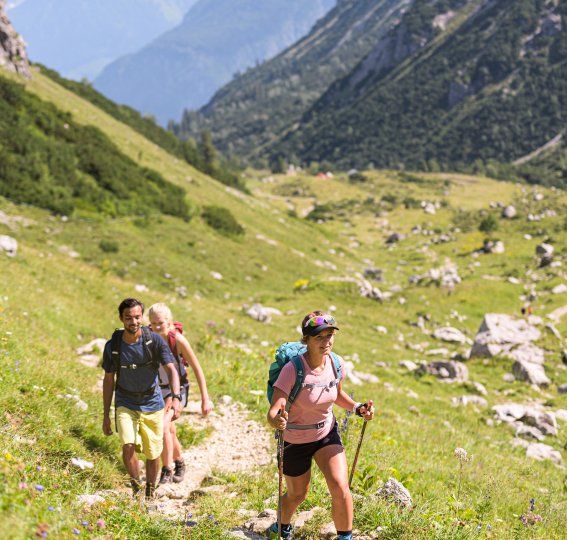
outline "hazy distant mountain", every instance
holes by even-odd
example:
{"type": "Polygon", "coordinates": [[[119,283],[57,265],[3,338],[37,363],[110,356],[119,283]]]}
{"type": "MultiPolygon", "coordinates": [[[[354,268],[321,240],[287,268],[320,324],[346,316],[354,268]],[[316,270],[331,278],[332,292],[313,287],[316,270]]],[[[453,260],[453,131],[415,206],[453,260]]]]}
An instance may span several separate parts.
{"type": "Polygon", "coordinates": [[[7,0],[8,15],[14,26],[26,41],[31,60],[45,64],[69,78],[80,79],[84,77],[92,80],[106,64],[145,45],[162,33],[180,23],[184,15],[197,0],[7,0]]]}
{"type": "Polygon", "coordinates": [[[236,72],[272,57],[307,33],[315,22],[335,4],[334,0],[199,0],[189,11],[180,25],[161,36],[138,52],[120,59],[107,66],[95,82],[95,87],[117,102],[127,104],[145,113],[153,113],[162,124],[171,119],[179,119],[184,109],[199,107],[206,103],[217,89],[231,79],[236,72]]]}
{"type": "Polygon", "coordinates": [[[186,112],[173,130],[181,137],[197,136],[205,127],[212,132],[215,145],[222,151],[228,154],[234,153],[241,157],[257,154],[263,146],[272,142],[286,129],[295,123],[316,99],[320,97],[336,79],[346,75],[399,20],[401,13],[414,0],[340,0],[311,30],[307,35],[274,58],[256,67],[251,68],[220,89],[209,103],[198,112],[186,112]]]}

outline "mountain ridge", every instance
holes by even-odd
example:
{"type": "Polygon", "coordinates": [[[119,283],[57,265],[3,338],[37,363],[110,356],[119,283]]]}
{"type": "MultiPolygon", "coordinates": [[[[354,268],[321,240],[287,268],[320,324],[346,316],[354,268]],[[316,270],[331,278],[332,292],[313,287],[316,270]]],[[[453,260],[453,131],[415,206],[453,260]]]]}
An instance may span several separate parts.
{"type": "Polygon", "coordinates": [[[180,117],[184,108],[199,106],[207,102],[212,94],[238,71],[274,55],[306,33],[314,22],[333,4],[335,0],[315,0],[307,4],[300,0],[272,0],[264,3],[261,11],[254,0],[205,0],[200,0],[187,14],[180,25],[164,34],[138,52],[113,62],[94,81],[95,87],[117,102],[129,104],[143,113],[152,113],[164,125],[171,119],[180,117]]]}

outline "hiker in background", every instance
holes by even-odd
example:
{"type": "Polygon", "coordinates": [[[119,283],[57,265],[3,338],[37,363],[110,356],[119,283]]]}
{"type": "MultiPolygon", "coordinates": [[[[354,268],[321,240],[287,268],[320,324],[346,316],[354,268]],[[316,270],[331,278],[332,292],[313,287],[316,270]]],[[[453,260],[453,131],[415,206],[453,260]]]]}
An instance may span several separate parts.
{"type": "MultiPolygon", "coordinates": [[[[348,540],[352,539],[353,509],[352,499],[348,483],[348,468],[344,448],[338,430],[337,422],[332,412],[333,404],[352,411],[366,421],[373,419],[374,409],[370,400],[367,404],[355,403],[342,388],[342,381],[345,375],[343,359],[331,353],[337,328],[334,318],[321,311],[315,311],[305,316],[301,324],[303,341],[307,348],[301,359],[305,372],[304,385],[289,409],[281,413],[281,407],[285,406],[296,379],[295,363],[290,361],[284,365],[275,383],[268,416],[269,423],[278,430],[284,430],[283,467],[287,491],[282,499],[281,512],[282,538],[288,538],[292,533],[291,517],[296,509],[306,498],[311,478],[311,465],[313,458],[324,476],[332,498],[332,514],[339,540],[348,540]],[[334,366],[335,357],[340,361],[340,370],[334,366]]],[[[265,533],[268,538],[278,538],[278,525],[276,521],[265,533]]]]}
{"type": "MultiPolygon", "coordinates": [[[[161,336],[168,344],[176,360],[175,364],[180,378],[183,408],[187,405],[189,386],[186,366],[191,366],[201,394],[201,413],[206,416],[212,409],[213,405],[209,398],[204,374],[199,362],[190,344],[182,333],[182,326],[178,323],[174,323],[171,311],[166,304],[158,303],[149,307],[148,314],[151,328],[161,336]]],[[[161,475],[159,484],[176,483],[183,481],[185,471],[185,465],[181,451],[181,445],[177,437],[172,406],[172,395],[167,374],[164,369],[160,367],[160,385],[165,403],[164,428],[161,475]]]]}
{"type": "Polygon", "coordinates": [[[103,399],[104,415],[102,428],[105,435],[112,435],[110,412],[113,394],[115,394],[115,425],[121,441],[123,460],[130,477],[133,494],[136,495],[142,487],[136,448],[141,438],[141,446],[146,459],[146,498],[153,498],[159,471],[159,460],[163,445],[163,432],[164,402],[158,381],[158,367],[163,366],[169,377],[173,400],[173,418],[179,417],[181,410],[181,398],[178,375],[175,366],[175,361],[165,341],[158,335],[142,325],[142,320],[144,309],[143,303],[133,298],[127,298],[118,306],[119,316],[124,328],[115,331],[111,339],[105,345],[103,356],[103,366],[105,373],[103,381],[103,399]]]}

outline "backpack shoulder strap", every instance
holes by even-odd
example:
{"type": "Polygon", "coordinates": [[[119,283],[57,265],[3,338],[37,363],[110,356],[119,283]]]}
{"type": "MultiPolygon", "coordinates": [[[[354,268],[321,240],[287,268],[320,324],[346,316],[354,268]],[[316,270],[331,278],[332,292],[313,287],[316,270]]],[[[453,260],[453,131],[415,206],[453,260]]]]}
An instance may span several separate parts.
{"type": "Polygon", "coordinates": [[[342,378],[342,365],[340,359],[338,355],[332,351],[331,352],[331,357],[333,361],[333,369],[337,380],[337,384],[339,383],[342,378]]]}
{"type": "Polygon", "coordinates": [[[157,344],[153,338],[151,330],[146,326],[142,326],[142,336],[144,351],[145,353],[152,363],[154,368],[157,370],[160,364],[160,360],[158,357],[157,348],[157,344]]]}
{"type": "Polygon", "coordinates": [[[118,380],[120,373],[120,348],[124,329],[117,329],[112,333],[111,344],[111,358],[115,373],[118,380]]]}
{"type": "Polygon", "coordinates": [[[290,361],[293,363],[296,374],[296,377],[294,385],[291,390],[286,404],[286,411],[289,411],[289,409],[297,397],[300,391],[303,387],[303,382],[305,378],[305,371],[301,359],[301,355],[293,356],[290,361]]]}

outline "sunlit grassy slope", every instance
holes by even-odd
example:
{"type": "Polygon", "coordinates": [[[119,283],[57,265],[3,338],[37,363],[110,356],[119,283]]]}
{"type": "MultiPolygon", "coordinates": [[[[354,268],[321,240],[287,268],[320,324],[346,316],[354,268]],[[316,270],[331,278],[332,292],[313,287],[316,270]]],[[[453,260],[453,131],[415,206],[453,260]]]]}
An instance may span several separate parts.
{"type": "MultiPolygon", "coordinates": [[[[472,393],[466,385],[446,385],[428,377],[418,379],[398,367],[399,360],[431,360],[414,345],[465,352],[465,347],[438,342],[415,325],[420,315],[428,317],[427,330],[446,324],[456,326],[473,338],[485,312],[519,315],[525,286],[539,293],[532,307],[542,317],[567,303],[565,295],[549,293],[552,287],[566,280],[562,266],[538,270],[534,250],[539,241],[551,240],[561,262],[567,243],[564,218],[567,199],[562,192],[537,189],[545,198],[536,202],[532,188],[459,175],[416,175],[370,170],[367,182],[351,183],[344,174],[330,178],[270,176],[253,170],[247,173],[251,196],[230,190],[191,168],[38,73],[26,88],[72,113],[78,122],[97,124],[127,155],[186,189],[188,198],[201,207],[212,204],[228,208],[245,229],[243,238],[230,239],[209,228],[197,214],[189,223],[170,217],[112,220],[87,214],[57,219],[44,211],[0,200],[0,210],[9,218],[0,231],[18,240],[18,254],[12,259],[0,253],[0,359],[3,368],[0,378],[0,537],[25,539],[47,532],[50,537],[71,538],[75,527],[83,537],[130,538],[187,538],[183,522],[150,517],[124,497],[110,496],[107,503],[86,513],[76,496],[118,486],[123,476],[118,441],[101,436],[100,371],[80,365],[73,349],[96,337],[108,337],[118,322],[116,308],[122,297],[136,295],[146,302],[165,301],[172,305],[176,318],[182,320],[203,364],[214,398],[226,393],[247,404],[255,418],[263,419],[268,403],[250,391],[263,390],[273,348],[283,341],[298,338],[297,325],[307,310],[333,307],[341,329],[334,347],[360,370],[378,376],[380,383],[346,387],[360,400],[373,398],[379,414],[368,428],[354,490],[370,495],[391,475],[403,481],[412,494],[416,508],[410,514],[368,499],[358,501],[354,527],[369,532],[382,525],[382,538],[562,538],[565,513],[564,471],[551,463],[528,460],[521,449],[511,447],[512,431],[505,425],[487,425],[491,409],[453,408],[450,398],[472,393]],[[514,204],[519,211],[518,220],[498,220],[499,228],[490,234],[505,243],[504,254],[474,255],[486,236],[477,227],[486,214],[501,215],[489,203],[514,204]],[[383,303],[360,297],[357,284],[335,279],[355,277],[369,267],[382,268],[385,282],[373,284],[393,296],[383,303]],[[462,282],[451,290],[431,284],[410,285],[409,278],[449,262],[456,263],[462,282]],[[253,321],[244,311],[255,302],[282,310],[268,325],[253,321]],[[533,497],[543,521],[527,528],[519,520],[533,497]],[[296,217],[313,204],[325,206],[324,220],[318,222],[296,217]],[[475,457],[460,470],[452,451],[461,446],[475,457]],[[69,463],[76,455],[93,462],[95,468],[82,471],[69,463]],[[556,216],[528,223],[527,214],[554,209],[556,216]],[[440,203],[435,215],[423,213],[421,200],[440,203]],[[116,241],[118,252],[102,251],[102,240],[116,241]],[[390,246],[385,241],[393,231],[407,236],[390,246]],[[432,234],[412,234],[411,229],[418,225],[432,234]],[[73,395],[89,406],[81,411],[73,395]],[[96,529],[98,519],[105,519],[105,529],[96,529]],[[445,233],[450,241],[434,243],[445,233]]],[[[536,401],[552,410],[567,408],[567,399],[556,390],[567,378],[560,354],[562,343],[544,331],[547,375],[554,381],[549,389],[538,391],[521,382],[505,383],[501,377],[510,370],[510,360],[468,361],[470,378],[487,386],[489,404],[536,401]]],[[[256,477],[228,475],[224,478],[238,495],[233,499],[208,496],[200,500],[191,538],[221,538],[223,530],[242,522],[238,509],[261,510],[277,488],[272,467],[256,477]],[[214,514],[214,521],[199,518],[214,514]]],[[[312,493],[303,507],[330,507],[321,478],[316,475],[312,493]]],[[[353,458],[360,426],[351,419],[347,441],[349,461],[353,458]]],[[[566,428],[560,425],[559,437],[544,441],[562,452],[566,428]]],[[[314,526],[301,532],[299,538],[319,538],[314,526]]],[[[567,334],[567,316],[556,325],[561,334],[567,334]]]]}

